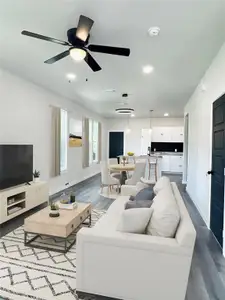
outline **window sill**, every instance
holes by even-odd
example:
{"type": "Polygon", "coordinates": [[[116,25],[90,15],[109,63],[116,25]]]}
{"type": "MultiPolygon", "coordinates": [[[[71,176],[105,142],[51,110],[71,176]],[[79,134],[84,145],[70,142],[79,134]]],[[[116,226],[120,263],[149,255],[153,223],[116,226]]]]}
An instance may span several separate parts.
{"type": "Polygon", "coordinates": [[[98,161],[92,161],[89,165],[90,166],[99,164],[98,163],[98,161]]]}

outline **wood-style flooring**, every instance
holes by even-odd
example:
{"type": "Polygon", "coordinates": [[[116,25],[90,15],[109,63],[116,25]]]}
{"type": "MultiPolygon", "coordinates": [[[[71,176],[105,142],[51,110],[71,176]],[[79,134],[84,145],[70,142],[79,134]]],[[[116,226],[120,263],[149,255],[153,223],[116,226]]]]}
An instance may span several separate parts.
{"type": "MultiPolygon", "coordinates": [[[[177,175],[170,175],[172,181],[176,181],[193,222],[197,232],[197,238],[193,258],[187,291],[186,300],[225,300],[225,260],[222,255],[222,251],[219,245],[215,239],[211,231],[207,227],[204,222],[195,206],[185,191],[184,187],[181,183],[181,176],[177,175]]],[[[99,194],[100,184],[100,176],[96,176],[73,187],[76,193],[76,197],[78,201],[87,202],[91,201],[94,207],[98,209],[107,209],[114,200],[100,196],[99,194]]],[[[42,207],[39,207],[0,226],[0,236],[4,235],[23,224],[25,218],[42,207]]]]}

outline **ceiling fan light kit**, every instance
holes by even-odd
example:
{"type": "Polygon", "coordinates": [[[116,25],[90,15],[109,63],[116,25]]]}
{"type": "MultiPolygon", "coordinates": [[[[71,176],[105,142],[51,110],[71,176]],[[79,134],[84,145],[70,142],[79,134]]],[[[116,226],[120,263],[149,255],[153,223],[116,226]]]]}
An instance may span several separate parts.
{"type": "Polygon", "coordinates": [[[70,55],[72,58],[73,59],[76,61],[81,61],[85,58],[87,53],[86,52],[84,49],[80,48],[71,48],[70,51],[70,55]]]}
{"type": "Polygon", "coordinates": [[[101,68],[89,52],[89,51],[114,55],[125,56],[130,56],[130,49],[126,48],[114,47],[109,46],[88,44],[90,36],[90,31],[94,23],[93,20],[85,16],[81,15],[78,24],[77,28],[72,28],[67,31],[68,42],[45,36],[35,33],[24,30],[20,34],[34,38],[39,39],[69,47],[71,48],[45,61],[46,64],[52,64],[70,55],[75,61],[80,61],[84,60],[88,65],[94,72],[102,70],[101,68]]]}

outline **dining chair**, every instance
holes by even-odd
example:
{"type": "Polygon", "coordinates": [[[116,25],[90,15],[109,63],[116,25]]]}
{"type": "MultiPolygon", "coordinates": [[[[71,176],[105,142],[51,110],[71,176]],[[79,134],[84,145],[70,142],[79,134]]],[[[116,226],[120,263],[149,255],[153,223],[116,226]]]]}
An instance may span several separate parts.
{"type": "MultiPolygon", "coordinates": [[[[118,159],[116,158],[109,158],[108,160],[108,164],[111,165],[117,165],[118,163],[118,159]]],[[[112,176],[120,177],[120,172],[115,170],[110,170],[110,174],[112,174],[112,176]]]]}
{"type": "Polygon", "coordinates": [[[133,174],[131,178],[126,180],[125,184],[128,185],[136,185],[136,183],[140,181],[140,178],[145,176],[146,163],[146,159],[145,161],[139,162],[138,161],[135,165],[135,168],[133,174]]]}
{"type": "Polygon", "coordinates": [[[116,178],[110,175],[110,172],[108,167],[108,163],[106,161],[102,161],[100,162],[101,174],[101,192],[103,191],[103,187],[106,186],[108,187],[108,194],[112,189],[112,187],[116,185],[117,186],[117,190],[119,191],[120,183],[119,179],[116,178]]]}

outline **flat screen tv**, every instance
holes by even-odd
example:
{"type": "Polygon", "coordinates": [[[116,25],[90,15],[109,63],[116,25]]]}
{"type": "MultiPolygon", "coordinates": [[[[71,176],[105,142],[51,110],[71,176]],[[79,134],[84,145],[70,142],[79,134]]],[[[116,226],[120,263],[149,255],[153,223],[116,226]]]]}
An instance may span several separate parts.
{"type": "Polygon", "coordinates": [[[33,180],[33,145],[0,145],[0,189],[4,189],[22,184],[29,182],[33,180]]]}

